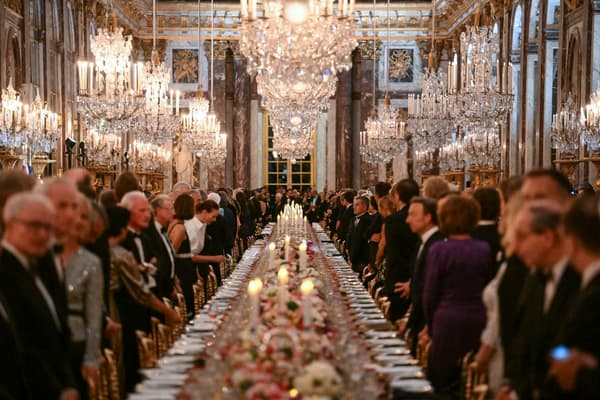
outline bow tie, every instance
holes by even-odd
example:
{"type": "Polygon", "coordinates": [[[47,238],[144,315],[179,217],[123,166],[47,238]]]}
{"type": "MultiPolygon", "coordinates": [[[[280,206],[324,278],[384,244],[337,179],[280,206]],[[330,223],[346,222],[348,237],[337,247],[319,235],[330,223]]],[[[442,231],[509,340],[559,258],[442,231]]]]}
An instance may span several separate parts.
{"type": "Polygon", "coordinates": [[[162,227],[160,230],[161,234],[165,234],[167,233],[167,229],[166,227],[162,227]]]}
{"type": "Polygon", "coordinates": [[[64,249],[64,247],[63,245],[59,243],[56,243],[52,246],[51,251],[54,252],[52,253],[57,255],[62,253],[64,249]]]}

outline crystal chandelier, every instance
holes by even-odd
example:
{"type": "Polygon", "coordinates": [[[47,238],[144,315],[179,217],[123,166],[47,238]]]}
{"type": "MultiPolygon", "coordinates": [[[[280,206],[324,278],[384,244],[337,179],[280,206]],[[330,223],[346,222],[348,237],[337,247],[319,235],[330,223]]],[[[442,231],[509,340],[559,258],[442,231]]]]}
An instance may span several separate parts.
{"type": "MultiPolygon", "coordinates": [[[[203,163],[211,168],[224,164],[227,153],[227,134],[221,132],[221,127],[214,110],[210,110],[214,105],[214,42],[213,38],[214,32],[214,2],[211,0],[211,53],[210,60],[211,64],[210,91],[211,102],[204,98],[201,91],[200,76],[199,79],[197,96],[189,102],[189,111],[187,115],[182,116],[182,140],[192,153],[197,153],[203,163]]],[[[198,44],[200,48],[201,31],[200,20],[200,1],[198,1],[198,36],[199,40],[198,44]]]]}
{"type": "Polygon", "coordinates": [[[143,63],[131,63],[132,40],[131,36],[123,37],[123,28],[117,27],[116,16],[111,12],[109,28],[98,28],[98,34],[90,37],[90,49],[94,56],[94,62],[78,61],[79,83],[79,95],[77,99],[78,110],[83,114],[86,124],[93,127],[98,121],[119,122],[130,120],[144,105],[143,91],[143,63]]]}
{"type": "Polygon", "coordinates": [[[409,95],[408,100],[408,129],[412,136],[412,141],[418,167],[425,171],[433,171],[436,167],[434,152],[446,144],[448,136],[454,129],[452,116],[450,112],[447,88],[447,74],[440,70],[436,70],[435,55],[435,20],[436,6],[432,3],[432,41],[427,68],[419,75],[423,86],[421,96],[409,95]]]}
{"type": "Polygon", "coordinates": [[[348,70],[352,67],[351,52],[357,45],[353,18],[354,0],[339,0],[337,16],[334,11],[333,0],[303,1],[264,0],[261,17],[257,12],[257,0],[241,0],[240,52],[248,58],[247,68],[250,75],[257,73],[276,77],[280,79],[291,78],[285,83],[292,85],[299,77],[293,73],[301,70],[307,81],[314,85],[315,78],[319,79],[322,75],[334,76],[337,71],[348,70]]]}
{"type": "Polygon", "coordinates": [[[499,36],[491,26],[468,26],[466,32],[461,33],[460,39],[461,55],[461,68],[460,85],[458,74],[458,65],[455,61],[449,64],[449,91],[451,95],[451,108],[456,123],[464,128],[472,126],[480,126],[497,127],[505,125],[508,114],[512,108],[513,98],[511,93],[512,67],[510,63],[503,66],[505,79],[502,83],[500,72],[500,63],[498,59],[499,45],[499,36]]]}
{"type": "Polygon", "coordinates": [[[25,115],[28,146],[32,154],[51,153],[56,147],[57,139],[60,134],[59,115],[47,109],[47,104],[41,98],[38,91],[34,101],[25,115]]]}
{"type": "Polygon", "coordinates": [[[581,123],[584,128],[584,140],[588,148],[593,152],[600,150],[600,83],[598,88],[592,95],[589,104],[581,108],[581,123]]]}
{"type": "MultiPolygon", "coordinates": [[[[375,68],[373,68],[373,110],[371,115],[365,123],[365,130],[360,133],[360,152],[364,160],[370,164],[385,163],[390,161],[397,155],[401,154],[404,150],[406,145],[405,122],[398,122],[398,111],[391,104],[389,96],[389,76],[386,85],[386,91],[383,105],[376,112],[375,103],[375,68]]],[[[387,5],[387,38],[388,50],[390,46],[390,1],[388,0],[387,5]]],[[[373,44],[374,54],[374,62],[376,58],[376,48],[375,39],[376,33],[374,24],[374,40],[373,44]]],[[[388,63],[388,57],[386,57],[386,66],[388,63]]],[[[373,8],[375,8],[376,1],[374,1],[373,8]]],[[[389,72],[389,64],[387,68],[389,72]]]]}
{"type": "Polygon", "coordinates": [[[500,141],[497,128],[488,126],[483,126],[471,125],[464,133],[462,142],[465,158],[469,163],[472,168],[498,169],[500,165],[501,150],[500,141]]]}
{"type": "Polygon", "coordinates": [[[178,90],[175,94],[177,102],[173,103],[173,91],[169,92],[169,86],[171,82],[171,69],[166,66],[160,59],[156,46],[156,0],[153,0],[153,13],[152,17],[153,31],[153,45],[151,59],[144,67],[143,80],[143,88],[145,95],[144,112],[138,114],[134,127],[136,132],[136,137],[148,142],[167,143],[173,139],[175,131],[179,128],[179,100],[180,94],[178,90]]]}
{"type": "Polygon", "coordinates": [[[440,171],[451,171],[462,170],[464,167],[464,150],[462,142],[457,140],[453,140],[440,148],[439,160],[440,164],[440,171]]]}
{"type": "Polygon", "coordinates": [[[314,138],[311,130],[306,130],[301,133],[295,132],[293,133],[285,132],[285,130],[290,128],[280,127],[274,127],[273,144],[273,150],[280,158],[289,160],[293,163],[304,158],[313,151],[314,145],[314,138]]]}
{"type": "Polygon", "coordinates": [[[86,167],[101,170],[106,170],[110,171],[118,168],[120,161],[122,137],[122,133],[102,133],[93,128],[86,131],[84,155],[84,163],[86,167]]]}
{"type": "Polygon", "coordinates": [[[292,160],[300,160],[304,158],[311,152],[314,145],[313,133],[316,127],[319,113],[319,110],[302,104],[277,104],[273,106],[269,119],[271,125],[273,129],[273,150],[278,153],[281,158],[292,160]]]}
{"type": "Polygon", "coordinates": [[[22,134],[25,128],[25,123],[24,112],[26,115],[28,107],[23,104],[20,99],[20,94],[14,88],[11,80],[7,88],[2,90],[1,105],[0,134],[1,132],[0,142],[0,146],[12,149],[20,148],[25,142],[22,134]]]}
{"type": "Polygon", "coordinates": [[[168,149],[167,146],[158,144],[153,142],[147,142],[142,140],[136,139],[132,146],[133,166],[135,170],[141,173],[162,172],[166,163],[170,162],[172,158],[171,150],[168,149]]]}
{"type": "Polygon", "coordinates": [[[570,93],[567,100],[563,105],[558,113],[553,115],[552,121],[551,132],[552,146],[558,151],[559,159],[572,159],[577,158],[577,153],[579,146],[582,132],[582,128],[576,106],[570,93]]]}

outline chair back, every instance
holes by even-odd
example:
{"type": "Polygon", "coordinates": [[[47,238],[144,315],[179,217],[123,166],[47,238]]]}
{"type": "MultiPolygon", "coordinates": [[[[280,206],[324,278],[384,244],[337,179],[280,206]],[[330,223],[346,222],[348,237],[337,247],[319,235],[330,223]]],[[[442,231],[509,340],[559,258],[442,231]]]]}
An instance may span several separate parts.
{"type": "Polygon", "coordinates": [[[105,376],[108,384],[109,392],[109,397],[105,397],[114,400],[120,400],[120,391],[119,376],[117,364],[113,351],[107,348],[104,351],[104,356],[106,360],[105,367],[106,372],[105,376]]]}
{"type": "Polygon", "coordinates": [[[147,337],[144,331],[136,330],[135,334],[136,334],[140,363],[140,368],[154,368],[156,365],[156,353],[153,340],[147,337]]]}
{"type": "Polygon", "coordinates": [[[475,400],[484,399],[488,391],[487,378],[487,374],[480,372],[474,367],[473,363],[475,359],[475,354],[472,350],[463,357],[462,364],[462,375],[461,390],[466,400],[475,400]]]}

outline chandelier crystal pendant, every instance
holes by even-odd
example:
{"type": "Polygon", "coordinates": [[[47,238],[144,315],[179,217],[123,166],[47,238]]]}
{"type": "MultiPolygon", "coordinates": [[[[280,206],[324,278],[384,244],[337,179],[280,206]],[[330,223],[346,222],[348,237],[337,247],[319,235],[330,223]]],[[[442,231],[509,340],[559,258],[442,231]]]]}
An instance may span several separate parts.
{"type": "Polygon", "coordinates": [[[577,152],[578,152],[583,129],[579,119],[577,108],[570,93],[567,100],[562,106],[558,113],[553,115],[551,129],[551,138],[553,148],[557,150],[559,159],[573,159],[577,158],[577,152]]]}
{"type": "Polygon", "coordinates": [[[143,63],[134,63],[130,61],[132,49],[132,37],[123,35],[123,28],[117,27],[116,16],[111,11],[111,16],[106,18],[108,27],[98,29],[98,35],[90,35],[90,48],[94,58],[94,62],[78,61],[79,93],[77,99],[78,111],[83,114],[86,123],[92,127],[98,125],[99,120],[109,123],[116,121],[122,122],[130,119],[144,106],[143,87],[144,76],[143,63]]]}

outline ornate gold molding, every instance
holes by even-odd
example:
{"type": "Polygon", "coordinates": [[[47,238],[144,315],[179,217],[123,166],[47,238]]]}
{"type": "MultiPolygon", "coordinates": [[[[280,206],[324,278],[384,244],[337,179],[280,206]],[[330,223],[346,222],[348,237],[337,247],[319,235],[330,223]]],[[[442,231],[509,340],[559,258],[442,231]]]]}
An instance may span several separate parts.
{"type": "Polygon", "coordinates": [[[370,60],[374,59],[374,55],[375,55],[377,59],[380,59],[382,55],[382,41],[378,39],[376,41],[375,50],[376,54],[374,54],[373,42],[373,40],[358,40],[358,50],[360,51],[361,59],[366,60],[370,60]]]}

